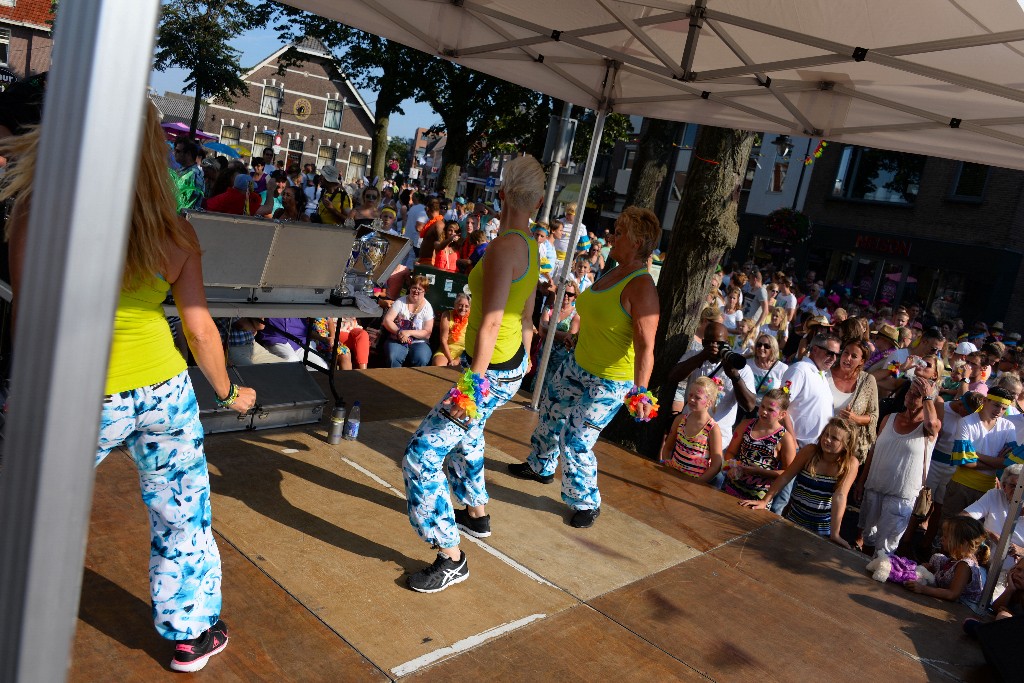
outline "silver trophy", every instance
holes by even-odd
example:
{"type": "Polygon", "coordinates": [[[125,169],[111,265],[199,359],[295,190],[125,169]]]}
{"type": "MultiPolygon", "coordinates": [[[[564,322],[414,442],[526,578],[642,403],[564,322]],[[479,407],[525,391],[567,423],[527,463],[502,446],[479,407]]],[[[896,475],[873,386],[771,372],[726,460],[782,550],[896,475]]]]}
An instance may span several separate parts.
{"type": "Polygon", "coordinates": [[[383,226],[382,222],[378,217],[370,225],[371,231],[359,238],[359,257],[365,272],[362,290],[367,296],[372,296],[374,288],[373,275],[384,259],[388,251],[390,244],[380,231],[383,226]]]}

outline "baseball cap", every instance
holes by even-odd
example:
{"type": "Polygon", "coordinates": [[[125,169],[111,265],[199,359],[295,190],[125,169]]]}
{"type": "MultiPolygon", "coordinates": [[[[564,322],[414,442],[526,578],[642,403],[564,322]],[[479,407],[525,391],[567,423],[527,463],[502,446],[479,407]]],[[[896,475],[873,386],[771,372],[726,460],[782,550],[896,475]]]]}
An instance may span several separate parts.
{"type": "Polygon", "coordinates": [[[965,355],[976,352],[978,350],[976,346],[969,342],[964,341],[957,344],[955,348],[954,353],[958,354],[965,355]]]}
{"type": "Polygon", "coordinates": [[[467,202],[465,198],[461,196],[457,196],[454,200],[455,203],[461,206],[464,206],[467,202]]]}

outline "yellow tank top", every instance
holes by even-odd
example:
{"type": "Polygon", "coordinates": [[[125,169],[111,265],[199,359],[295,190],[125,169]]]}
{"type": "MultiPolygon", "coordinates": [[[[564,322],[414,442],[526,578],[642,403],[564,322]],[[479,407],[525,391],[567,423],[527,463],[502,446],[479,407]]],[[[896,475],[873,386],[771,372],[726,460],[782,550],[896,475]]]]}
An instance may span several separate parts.
{"type": "Polygon", "coordinates": [[[114,394],[163,382],[183,372],[187,367],[185,361],[175,346],[170,329],[161,306],[169,287],[167,282],[161,278],[155,277],[132,292],[122,290],[115,314],[112,345],[105,394],[114,394]]]}
{"type": "MultiPolygon", "coordinates": [[[[528,298],[532,296],[538,281],[539,263],[537,242],[530,236],[520,230],[512,229],[509,233],[517,235],[526,241],[529,251],[529,263],[525,272],[511,284],[492,358],[491,366],[506,362],[514,357],[522,345],[522,313],[528,298]]],[[[479,331],[483,316],[482,305],[484,274],[489,252],[485,251],[484,256],[470,272],[468,282],[474,301],[470,311],[468,325],[465,336],[465,347],[470,354],[475,352],[476,337],[479,331]]]]}
{"type": "Polygon", "coordinates": [[[580,319],[580,329],[574,357],[579,366],[591,374],[604,379],[616,381],[632,381],[634,377],[634,352],[632,318],[621,306],[621,294],[626,285],[636,277],[647,274],[647,270],[637,270],[606,290],[595,290],[600,281],[577,296],[576,308],[580,319]]]}

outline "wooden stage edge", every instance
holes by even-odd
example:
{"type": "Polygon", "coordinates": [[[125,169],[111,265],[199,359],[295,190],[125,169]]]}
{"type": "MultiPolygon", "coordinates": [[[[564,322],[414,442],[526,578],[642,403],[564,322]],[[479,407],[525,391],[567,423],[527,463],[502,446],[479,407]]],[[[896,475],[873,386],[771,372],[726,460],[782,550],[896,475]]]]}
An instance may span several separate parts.
{"type": "MultiPolygon", "coordinates": [[[[231,629],[229,647],[192,678],[214,681],[559,680],[807,680],[857,681],[894,675],[903,680],[991,680],[978,646],[961,635],[959,624],[971,611],[870,580],[864,557],[819,539],[767,513],[742,509],[733,498],[675,476],[647,460],[607,442],[597,444],[603,513],[592,530],[571,529],[557,483],[548,486],[511,478],[504,465],[524,459],[537,416],[523,408],[527,395],[494,414],[487,426],[486,474],[493,536],[465,544],[471,579],[433,596],[407,590],[405,576],[431,561],[434,553],[414,535],[406,515],[401,463],[405,442],[428,407],[447,390],[456,374],[443,368],[343,372],[339,385],[349,403],[360,399],[364,411],[361,440],[330,447],[322,425],[214,435],[207,438],[216,533],[224,567],[224,618],[231,629]]],[[[132,462],[124,453],[113,453],[98,470],[70,680],[142,682],[182,679],[168,668],[173,648],[153,631],[147,578],[148,524],[132,462]]]]}

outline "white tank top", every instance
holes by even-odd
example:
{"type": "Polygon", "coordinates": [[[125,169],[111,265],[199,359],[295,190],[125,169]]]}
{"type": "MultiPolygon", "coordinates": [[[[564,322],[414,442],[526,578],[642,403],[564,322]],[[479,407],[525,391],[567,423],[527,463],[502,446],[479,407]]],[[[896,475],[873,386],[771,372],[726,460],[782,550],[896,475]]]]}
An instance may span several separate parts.
{"type": "Polygon", "coordinates": [[[894,424],[897,415],[893,414],[889,418],[875,443],[872,461],[865,485],[865,489],[875,491],[884,495],[892,495],[908,500],[915,500],[921,488],[924,477],[925,462],[930,461],[934,441],[925,436],[923,429],[923,422],[908,434],[895,433],[894,424]]]}

